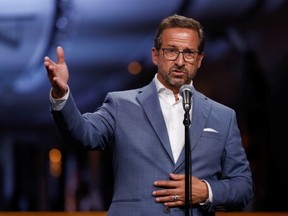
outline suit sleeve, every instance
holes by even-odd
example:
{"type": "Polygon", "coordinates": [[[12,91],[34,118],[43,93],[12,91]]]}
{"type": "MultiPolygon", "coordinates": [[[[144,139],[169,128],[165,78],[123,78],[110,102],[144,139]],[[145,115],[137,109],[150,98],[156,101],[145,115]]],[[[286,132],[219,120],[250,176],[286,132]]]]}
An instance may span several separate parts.
{"type": "Polygon", "coordinates": [[[113,109],[114,111],[113,104],[114,102],[112,97],[106,97],[105,101],[102,106],[98,108],[95,112],[81,114],[77,107],[71,94],[70,94],[63,109],[59,111],[51,110],[52,115],[58,129],[65,142],[69,145],[74,147],[101,150],[105,149],[111,142],[113,138],[114,117],[113,109]]]}
{"type": "Polygon", "coordinates": [[[239,130],[236,119],[236,115],[234,111],[231,111],[231,116],[225,144],[225,149],[222,156],[221,161],[222,172],[219,176],[217,180],[213,179],[207,180],[209,183],[213,192],[213,201],[210,207],[210,210],[221,210],[225,211],[232,210],[239,210],[247,205],[251,200],[254,194],[254,184],[252,180],[251,172],[248,160],[247,161],[245,150],[243,147],[239,130]]]}

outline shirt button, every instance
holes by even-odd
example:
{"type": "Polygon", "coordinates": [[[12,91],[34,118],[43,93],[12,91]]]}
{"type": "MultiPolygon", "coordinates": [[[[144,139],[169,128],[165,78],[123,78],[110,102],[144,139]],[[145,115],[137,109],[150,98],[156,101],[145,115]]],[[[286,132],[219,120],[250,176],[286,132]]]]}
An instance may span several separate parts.
{"type": "Polygon", "coordinates": [[[168,214],[170,212],[170,208],[168,206],[164,206],[164,210],[163,208],[164,213],[168,214]]]}

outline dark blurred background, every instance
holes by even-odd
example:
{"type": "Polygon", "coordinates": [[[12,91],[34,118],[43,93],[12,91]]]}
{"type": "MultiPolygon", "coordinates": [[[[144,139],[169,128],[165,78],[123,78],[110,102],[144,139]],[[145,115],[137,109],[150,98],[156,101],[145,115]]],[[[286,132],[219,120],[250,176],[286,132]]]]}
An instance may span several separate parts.
{"type": "Polygon", "coordinates": [[[81,111],[94,111],[102,102],[108,91],[130,89],[148,84],[157,70],[151,63],[151,50],[155,29],[164,17],[177,13],[195,18],[203,24],[207,35],[207,43],[204,62],[194,82],[196,88],[212,98],[236,110],[243,141],[251,166],[256,186],[256,197],[244,211],[288,211],[287,198],[288,189],[286,181],[288,161],[286,133],[288,129],[287,120],[288,41],[288,2],[284,0],[148,0],[143,1],[127,0],[51,0],[47,1],[33,0],[1,0],[0,5],[0,188],[0,211],[35,211],[106,210],[110,201],[112,186],[109,157],[105,152],[89,152],[70,149],[64,145],[50,115],[48,95],[50,87],[43,64],[43,59],[46,54],[55,59],[56,45],[61,45],[65,48],[66,60],[70,70],[70,88],[81,111]]]}

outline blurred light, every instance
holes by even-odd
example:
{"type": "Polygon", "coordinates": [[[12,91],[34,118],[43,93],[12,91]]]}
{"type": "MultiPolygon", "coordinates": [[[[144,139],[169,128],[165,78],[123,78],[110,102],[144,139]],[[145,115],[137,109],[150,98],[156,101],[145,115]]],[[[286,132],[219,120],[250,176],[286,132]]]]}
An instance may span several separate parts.
{"type": "Polygon", "coordinates": [[[132,62],[128,64],[128,69],[129,73],[134,74],[138,74],[140,73],[142,68],[140,63],[136,62],[132,62]]]}
{"type": "Polygon", "coordinates": [[[54,163],[59,163],[61,160],[61,152],[57,149],[51,149],[49,152],[49,160],[54,163]]]}
{"type": "Polygon", "coordinates": [[[60,176],[62,171],[61,167],[62,163],[62,156],[61,152],[57,149],[54,148],[49,151],[49,168],[51,175],[55,177],[59,177],[60,176]]]}

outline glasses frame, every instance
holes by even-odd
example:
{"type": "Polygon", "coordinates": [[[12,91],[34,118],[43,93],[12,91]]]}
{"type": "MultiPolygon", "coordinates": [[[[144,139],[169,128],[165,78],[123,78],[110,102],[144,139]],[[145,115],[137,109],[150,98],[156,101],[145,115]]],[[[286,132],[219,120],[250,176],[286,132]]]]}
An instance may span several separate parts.
{"type": "Polygon", "coordinates": [[[162,52],[163,50],[163,55],[166,60],[170,61],[174,61],[179,57],[180,53],[182,54],[184,61],[185,61],[189,63],[193,63],[197,61],[198,55],[201,53],[198,51],[194,50],[190,50],[188,51],[194,54],[195,54],[195,59],[191,60],[187,59],[189,60],[187,61],[185,54],[186,52],[187,54],[188,49],[181,51],[175,48],[171,48],[167,47],[165,48],[161,48],[162,52]],[[168,50],[173,50],[177,51],[178,54],[176,55],[174,59],[169,57],[167,57],[167,53],[166,51],[168,50]],[[166,56],[165,54],[166,52],[166,56]]]}

